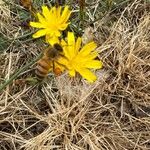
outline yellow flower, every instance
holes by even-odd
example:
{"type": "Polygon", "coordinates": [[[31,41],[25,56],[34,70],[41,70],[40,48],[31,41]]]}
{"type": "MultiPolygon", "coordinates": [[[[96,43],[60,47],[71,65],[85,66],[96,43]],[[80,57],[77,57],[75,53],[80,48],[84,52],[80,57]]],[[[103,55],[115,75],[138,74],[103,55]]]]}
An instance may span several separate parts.
{"type": "Polygon", "coordinates": [[[75,37],[73,33],[72,32],[68,32],[67,41],[66,43],[63,39],[61,43],[63,47],[64,57],[62,57],[58,60],[60,64],[64,65],[69,72],[70,76],[75,76],[76,72],[78,72],[82,77],[86,79],[90,82],[92,82],[96,80],[97,78],[95,74],[90,70],[92,69],[98,69],[102,68],[102,62],[98,60],[96,60],[94,59],[98,56],[98,52],[96,50],[95,52],[96,45],[93,41],[87,44],[82,47],[81,46],[82,42],[81,44],[82,39],[79,36],[75,42],[75,37]]]}
{"type": "Polygon", "coordinates": [[[71,14],[71,11],[70,11],[68,6],[65,6],[63,12],[61,6],[59,7],[53,7],[50,9],[46,6],[42,6],[42,14],[38,13],[37,14],[37,15],[39,22],[30,22],[30,26],[41,29],[34,34],[33,33],[33,38],[38,38],[44,36],[46,36],[46,41],[48,41],[50,43],[55,43],[56,40],[57,42],[58,37],[62,36],[61,35],[61,31],[65,30],[67,27],[69,23],[70,22],[67,22],[71,14]]]}

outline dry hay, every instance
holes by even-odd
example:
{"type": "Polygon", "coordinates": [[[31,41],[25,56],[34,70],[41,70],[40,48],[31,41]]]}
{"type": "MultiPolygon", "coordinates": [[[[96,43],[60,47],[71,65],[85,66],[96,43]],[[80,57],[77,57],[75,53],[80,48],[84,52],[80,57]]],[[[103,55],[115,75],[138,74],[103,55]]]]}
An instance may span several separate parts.
{"type": "MultiPolygon", "coordinates": [[[[65,74],[56,78],[51,77],[47,82],[39,87],[35,86],[23,85],[16,87],[14,84],[9,86],[0,94],[0,149],[45,150],[55,150],[59,149],[72,150],[120,150],[124,149],[133,150],[146,150],[150,149],[150,97],[149,93],[150,87],[150,20],[149,7],[141,1],[134,1],[127,6],[121,13],[111,28],[100,21],[95,25],[97,37],[99,44],[100,57],[104,64],[104,68],[96,72],[98,76],[98,80],[93,84],[87,84],[84,80],[76,79],[71,79],[65,74]]],[[[11,44],[7,51],[1,54],[1,63],[0,67],[1,75],[1,82],[4,78],[8,79],[10,75],[17,68],[22,66],[25,60],[31,60],[33,56],[38,54],[37,46],[31,42],[30,44],[24,43],[19,46],[11,44]]],[[[6,30],[11,39],[12,32],[17,33],[17,27],[12,30],[1,25],[1,31],[6,30]]],[[[26,72],[22,73],[22,77],[28,76],[33,67],[31,66],[26,72]]],[[[3,20],[3,23],[8,24],[8,20],[3,20]]],[[[9,26],[13,27],[13,25],[9,21],[9,26]]]]}

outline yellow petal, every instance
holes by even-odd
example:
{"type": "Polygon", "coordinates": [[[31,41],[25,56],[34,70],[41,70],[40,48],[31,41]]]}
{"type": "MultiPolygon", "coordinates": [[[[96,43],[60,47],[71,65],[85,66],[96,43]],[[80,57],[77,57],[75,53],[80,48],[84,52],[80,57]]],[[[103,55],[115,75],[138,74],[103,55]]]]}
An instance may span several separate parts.
{"type": "Polygon", "coordinates": [[[69,75],[72,77],[76,76],[75,75],[75,70],[69,70],[69,75]]]}
{"type": "Polygon", "coordinates": [[[85,64],[86,62],[94,60],[98,55],[99,54],[95,51],[94,51],[89,54],[85,56],[84,56],[80,54],[76,56],[76,59],[81,62],[85,64]]]}
{"type": "Polygon", "coordinates": [[[38,22],[30,22],[30,26],[37,28],[45,28],[45,25],[38,22]]]}
{"type": "Polygon", "coordinates": [[[68,59],[70,59],[70,55],[68,50],[68,46],[66,42],[62,39],[61,42],[61,44],[63,48],[64,56],[68,59]]]}
{"type": "Polygon", "coordinates": [[[42,29],[33,34],[33,38],[38,38],[42,36],[46,35],[47,31],[46,29],[42,29]]]}
{"type": "Polygon", "coordinates": [[[69,23],[65,23],[65,24],[60,25],[59,30],[65,30],[67,27],[69,23]]]}
{"type": "Polygon", "coordinates": [[[51,14],[47,6],[42,6],[42,12],[44,16],[47,21],[50,20],[51,20],[51,14]]]}
{"type": "Polygon", "coordinates": [[[61,23],[65,22],[69,19],[71,12],[69,9],[69,6],[65,6],[65,7],[62,13],[61,18],[61,22],[60,20],[61,23]]]}
{"type": "Polygon", "coordinates": [[[48,35],[53,36],[60,37],[61,35],[60,31],[51,29],[50,28],[46,28],[47,30],[47,34],[50,34],[48,35]]]}
{"type": "Polygon", "coordinates": [[[62,8],[63,7],[59,6],[56,11],[57,18],[60,18],[62,8]]]}
{"type": "Polygon", "coordinates": [[[82,40],[79,36],[76,42],[75,48],[77,52],[78,52],[81,46],[81,44],[82,40]]]}
{"type": "Polygon", "coordinates": [[[58,60],[59,64],[63,64],[62,65],[67,67],[68,69],[68,62],[66,58],[62,57],[61,56],[58,60]]]}
{"type": "Polygon", "coordinates": [[[63,47],[68,45],[67,44],[65,41],[65,40],[62,39],[61,42],[61,44],[63,47]]]}
{"type": "Polygon", "coordinates": [[[97,51],[94,51],[90,53],[88,57],[90,59],[88,60],[96,59],[94,58],[98,57],[98,55],[99,55],[97,51]]]}
{"type": "Polygon", "coordinates": [[[87,44],[81,49],[81,52],[80,50],[79,55],[85,56],[91,53],[96,47],[97,46],[95,42],[91,42],[87,44]]]}
{"type": "Polygon", "coordinates": [[[77,70],[81,76],[90,82],[94,82],[97,78],[95,74],[93,73],[88,69],[84,68],[81,68],[77,70]]]}
{"type": "MultiPolygon", "coordinates": [[[[52,7],[51,10],[51,12],[54,17],[57,17],[56,8],[57,7],[52,7]]],[[[57,18],[55,18],[55,19],[56,19],[57,18]]]]}
{"type": "Polygon", "coordinates": [[[68,50],[68,47],[63,47],[64,56],[68,59],[70,59],[70,54],[68,50]]]}
{"type": "Polygon", "coordinates": [[[68,32],[68,37],[67,35],[68,41],[68,45],[70,46],[75,45],[75,38],[73,32],[68,32]]]}
{"type": "Polygon", "coordinates": [[[75,48],[75,38],[73,32],[68,32],[68,37],[67,35],[68,40],[67,38],[68,42],[68,50],[67,48],[68,52],[68,58],[71,59],[74,57],[76,57],[74,56],[78,53],[77,52],[75,48]]]}
{"type": "Polygon", "coordinates": [[[37,13],[38,18],[40,23],[43,24],[47,25],[47,23],[44,17],[39,13],[37,13]]]}
{"type": "Polygon", "coordinates": [[[57,43],[59,43],[59,41],[58,37],[54,36],[48,36],[50,37],[46,36],[47,37],[46,40],[49,44],[50,42],[50,46],[51,44],[52,46],[57,43]]]}
{"type": "Polygon", "coordinates": [[[45,39],[46,43],[49,43],[49,38],[50,40],[51,36],[50,34],[46,34],[45,39]]]}
{"type": "Polygon", "coordinates": [[[60,23],[66,23],[68,21],[71,14],[71,10],[70,12],[69,10],[65,18],[63,18],[65,19],[61,18],[60,23]]]}
{"type": "Polygon", "coordinates": [[[57,30],[54,32],[55,36],[60,37],[61,35],[60,31],[57,30]]]}
{"type": "Polygon", "coordinates": [[[98,69],[102,68],[102,62],[98,60],[92,60],[87,62],[86,62],[84,66],[85,68],[89,68],[98,69]]]}

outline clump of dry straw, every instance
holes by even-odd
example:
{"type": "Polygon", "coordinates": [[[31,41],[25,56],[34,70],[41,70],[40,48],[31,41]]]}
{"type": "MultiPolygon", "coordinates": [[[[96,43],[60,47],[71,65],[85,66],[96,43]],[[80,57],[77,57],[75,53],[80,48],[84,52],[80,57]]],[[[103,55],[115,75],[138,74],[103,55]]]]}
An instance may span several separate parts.
{"type": "MultiPolygon", "coordinates": [[[[94,24],[95,34],[95,38],[99,45],[100,57],[104,64],[104,69],[96,72],[98,79],[94,84],[87,84],[84,80],[76,79],[71,79],[65,74],[55,78],[51,77],[45,83],[38,86],[33,86],[25,84],[16,85],[12,84],[0,93],[0,149],[25,150],[55,150],[59,149],[64,150],[120,150],[124,149],[133,150],[146,150],[150,149],[150,93],[149,95],[150,83],[150,12],[149,4],[141,0],[137,0],[128,3],[124,7],[113,12],[116,16],[115,19],[108,16],[99,20],[94,24]],[[112,21],[111,26],[109,23],[112,21]]],[[[11,74],[18,68],[22,67],[26,61],[30,61],[33,57],[38,55],[39,47],[28,38],[24,40],[19,38],[24,32],[19,26],[17,21],[19,20],[18,12],[3,4],[0,8],[1,13],[3,11],[6,16],[0,15],[0,34],[7,37],[11,42],[7,48],[0,56],[0,79],[1,83],[5,79],[9,79],[11,74]],[[17,43],[12,40],[15,33],[17,43]],[[12,16],[8,13],[12,13],[12,16]]],[[[20,79],[31,75],[33,65],[20,75],[20,79]]],[[[98,14],[98,6],[95,12],[98,14]]],[[[94,4],[97,6],[97,0],[94,4]]]]}

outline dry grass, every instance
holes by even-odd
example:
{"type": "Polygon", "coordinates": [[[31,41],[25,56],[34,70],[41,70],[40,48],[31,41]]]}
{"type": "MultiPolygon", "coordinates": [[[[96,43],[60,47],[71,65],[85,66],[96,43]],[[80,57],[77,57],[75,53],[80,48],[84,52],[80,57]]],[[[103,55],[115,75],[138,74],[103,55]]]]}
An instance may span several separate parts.
{"type": "MultiPolygon", "coordinates": [[[[146,150],[150,149],[150,60],[150,4],[141,0],[131,1],[131,2],[109,14],[104,15],[104,17],[94,24],[96,41],[99,45],[98,50],[101,52],[99,57],[104,62],[104,69],[97,71],[98,79],[95,84],[88,84],[83,80],[77,79],[71,79],[65,74],[55,78],[51,75],[46,82],[39,86],[34,86],[22,84],[18,86],[13,84],[9,85],[4,91],[0,93],[0,150],[55,150],[59,149],[63,150],[146,150]]],[[[18,11],[9,7],[12,5],[1,5],[0,10],[4,14],[0,16],[0,32],[9,42],[9,46],[3,50],[0,56],[0,81],[10,78],[10,75],[18,68],[22,67],[26,62],[31,60],[34,56],[38,55],[40,42],[33,41],[28,36],[28,32],[19,26],[19,19],[18,11]],[[27,37],[23,37],[27,34],[27,37]]],[[[20,78],[24,78],[31,75],[34,65],[21,74],[20,78]]],[[[96,7],[94,16],[100,13],[99,7],[96,7]]],[[[90,7],[96,6],[99,1],[95,1],[90,7]]],[[[87,14],[92,18],[89,7],[87,14]]]]}

